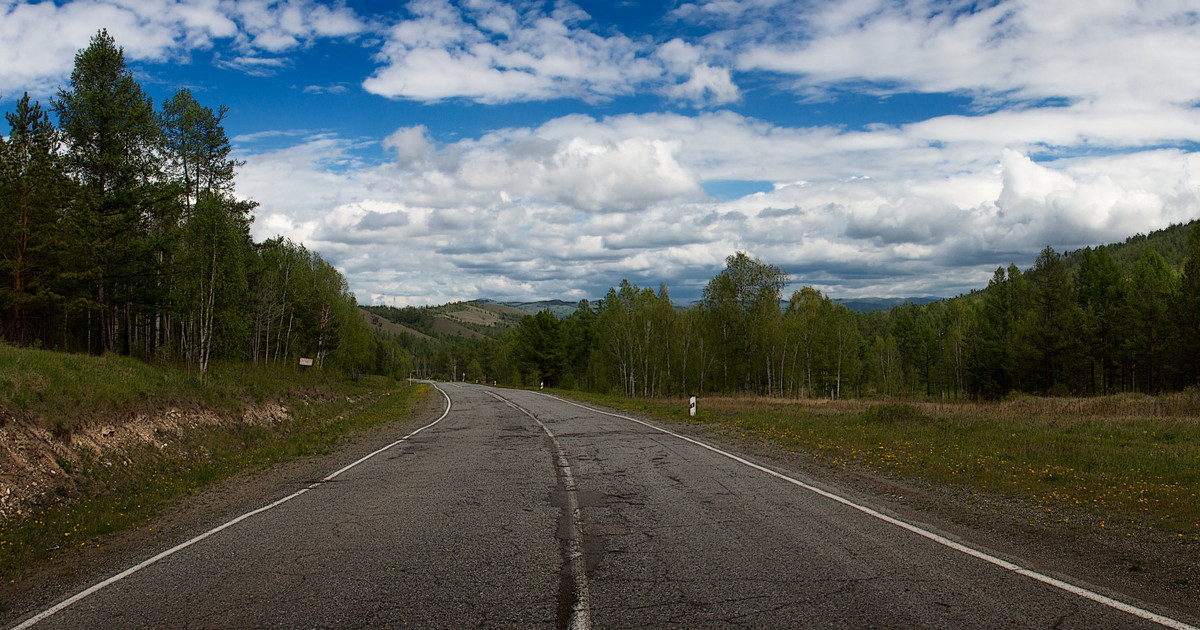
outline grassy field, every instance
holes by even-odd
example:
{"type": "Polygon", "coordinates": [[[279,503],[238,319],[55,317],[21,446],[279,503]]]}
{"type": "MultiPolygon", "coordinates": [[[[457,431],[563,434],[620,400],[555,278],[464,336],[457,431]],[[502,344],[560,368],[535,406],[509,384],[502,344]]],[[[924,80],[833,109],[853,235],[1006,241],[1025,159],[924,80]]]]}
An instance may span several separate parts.
{"type": "Polygon", "coordinates": [[[301,456],[331,452],[353,432],[411,416],[426,388],[372,376],[351,383],[328,373],[282,369],[266,370],[244,365],[220,366],[202,382],[194,372],[154,367],[125,357],[95,357],[16,349],[0,344],[0,413],[20,413],[39,420],[64,439],[90,422],[128,417],[132,409],[140,412],[172,406],[191,407],[238,417],[243,404],[273,399],[285,403],[290,412],[287,421],[265,425],[235,422],[219,426],[201,426],[172,437],[166,449],[148,442],[118,454],[83,451],[77,459],[59,461],[81,491],[78,498],[0,522],[0,578],[8,582],[24,568],[46,560],[70,546],[97,544],[103,535],[143,525],[180,497],[247,470],[262,468],[301,456]]]}
{"type": "Polygon", "coordinates": [[[712,425],[734,438],[769,442],[797,453],[808,453],[828,465],[865,470],[931,484],[946,484],[995,496],[1020,498],[1045,511],[1045,521],[1068,522],[1083,515],[1107,528],[1117,527],[1126,532],[1157,530],[1193,543],[1200,539],[1200,391],[1160,396],[1126,395],[1081,399],[1024,397],[997,403],[960,403],[777,400],[757,398],[702,398],[697,419],[689,418],[687,400],[629,400],[612,397],[586,397],[594,402],[663,419],[712,425]]]}

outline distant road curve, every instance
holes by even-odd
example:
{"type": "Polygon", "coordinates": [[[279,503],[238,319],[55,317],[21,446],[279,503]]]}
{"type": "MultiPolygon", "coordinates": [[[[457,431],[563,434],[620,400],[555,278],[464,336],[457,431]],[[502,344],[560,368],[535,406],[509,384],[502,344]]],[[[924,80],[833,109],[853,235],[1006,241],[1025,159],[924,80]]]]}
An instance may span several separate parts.
{"type": "Polygon", "coordinates": [[[905,522],[799,475],[777,471],[748,457],[642,420],[543,394],[455,383],[435,385],[445,398],[441,417],[352,463],[189,540],[129,564],[129,568],[33,615],[13,628],[247,628],[654,628],[1165,628],[1199,630],[1195,622],[1112,593],[1103,594],[905,522]]]}

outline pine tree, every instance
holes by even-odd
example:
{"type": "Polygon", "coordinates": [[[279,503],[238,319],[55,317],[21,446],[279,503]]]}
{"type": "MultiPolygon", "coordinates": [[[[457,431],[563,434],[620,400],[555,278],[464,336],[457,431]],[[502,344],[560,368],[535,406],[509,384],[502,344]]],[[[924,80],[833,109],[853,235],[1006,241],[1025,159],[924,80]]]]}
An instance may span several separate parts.
{"type": "Polygon", "coordinates": [[[216,112],[196,101],[189,89],[181,88],[173,97],[163,103],[161,121],[165,149],[169,158],[169,175],[177,180],[184,191],[185,200],[190,209],[204,193],[221,195],[232,192],[235,169],[244,163],[230,158],[231,146],[222,125],[229,109],[222,105],[216,112]]]}
{"type": "Polygon", "coordinates": [[[1116,391],[1119,383],[1119,355],[1121,344],[1120,331],[1124,309],[1124,291],[1122,283],[1122,272],[1107,247],[1101,246],[1094,251],[1089,248],[1082,251],[1075,280],[1076,296],[1081,309],[1081,331],[1083,335],[1084,351],[1088,359],[1089,393],[1095,393],[1098,380],[1100,393],[1112,393],[1116,391]]]}
{"type": "Polygon", "coordinates": [[[984,294],[977,320],[978,328],[971,372],[975,390],[984,398],[996,399],[1023,387],[1023,367],[1029,354],[1025,335],[1028,317],[1028,286],[1020,269],[1013,264],[1007,268],[1007,276],[1003,267],[997,268],[984,294]]]}
{"type": "Polygon", "coordinates": [[[66,258],[61,221],[63,208],[69,196],[69,182],[64,176],[58,149],[60,137],[45,111],[26,94],[19,101],[15,112],[6,115],[11,130],[7,139],[0,138],[0,279],[0,309],[11,317],[5,323],[4,335],[19,343],[28,343],[37,339],[48,343],[50,334],[47,324],[63,307],[61,261],[66,258]]]}
{"type": "Polygon", "coordinates": [[[1049,394],[1058,387],[1067,387],[1066,369],[1080,344],[1076,332],[1079,320],[1076,302],[1072,294],[1073,288],[1062,258],[1048,245],[1038,256],[1034,268],[1027,276],[1031,291],[1031,328],[1033,347],[1037,353],[1042,391],[1049,394]]]}
{"type": "Polygon", "coordinates": [[[118,349],[129,354],[134,344],[134,310],[149,301],[147,281],[152,282],[157,269],[151,230],[159,214],[174,203],[174,195],[160,185],[160,134],[152,102],[145,96],[126,65],[123,53],[106,30],[101,30],[76,57],[69,88],[60,90],[53,104],[68,146],[66,167],[79,186],[70,218],[85,238],[78,253],[79,273],[89,278],[93,288],[90,300],[92,315],[90,350],[100,352],[118,349]]]}
{"type": "Polygon", "coordinates": [[[1127,346],[1131,359],[1131,379],[1133,388],[1149,392],[1160,392],[1167,384],[1165,366],[1166,353],[1172,338],[1172,322],[1170,318],[1170,307],[1177,293],[1176,280],[1163,258],[1152,248],[1145,248],[1129,279],[1126,321],[1128,325],[1127,346]]]}
{"type": "Polygon", "coordinates": [[[1186,243],[1186,258],[1181,279],[1181,287],[1176,304],[1175,320],[1178,324],[1180,342],[1178,348],[1176,363],[1181,373],[1181,379],[1185,385],[1195,385],[1200,383],[1200,230],[1193,227],[1190,231],[1186,243]]]}

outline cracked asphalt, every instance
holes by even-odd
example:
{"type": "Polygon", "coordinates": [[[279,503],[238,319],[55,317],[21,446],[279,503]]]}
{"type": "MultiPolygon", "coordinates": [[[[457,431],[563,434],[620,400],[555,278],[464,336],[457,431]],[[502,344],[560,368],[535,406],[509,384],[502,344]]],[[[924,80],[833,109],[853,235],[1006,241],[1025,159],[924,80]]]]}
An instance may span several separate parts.
{"type": "MultiPolygon", "coordinates": [[[[441,383],[453,407],[442,422],[291,500],[239,522],[98,591],[35,624],[38,628],[568,628],[568,611],[584,597],[590,628],[930,628],[1152,629],[1164,627],[982,561],[672,435],[536,393],[441,383]],[[574,575],[566,550],[583,549],[583,576],[574,575]],[[559,447],[571,471],[565,483],[555,454],[559,447]]],[[[790,471],[795,479],[838,493],[838,489],[790,471]]],[[[283,496],[261,497],[263,506],[283,496]]]]}

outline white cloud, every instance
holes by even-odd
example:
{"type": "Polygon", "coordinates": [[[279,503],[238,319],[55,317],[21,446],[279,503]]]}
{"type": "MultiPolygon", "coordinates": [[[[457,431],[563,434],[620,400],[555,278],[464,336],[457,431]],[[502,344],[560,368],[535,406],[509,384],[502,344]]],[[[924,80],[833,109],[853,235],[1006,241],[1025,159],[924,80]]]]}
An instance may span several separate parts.
{"type": "MultiPolygon", "coordinates": [[[[572,3],[418,0],[379,34],[375,72],[361,84],[374,94],[423,103],[403,107],[437,116],[430,104],[451,98],[496,105],[567,98],[622,108],[653,95],[666,111],[646,109],[602,118],[574,114],[524,126],[463,133],[449,142],[442,124],[418,119],[374,142],[293,131],[263,131],[234,138],[242,160],[238,191],[260,202],[255,238],[285,235],[305,242],[339,264],[363,299],[381,294],[418,302],[489,297],[596,297],[623,276],[648,287],[670,279],[675,294],[687,300],[736,248],[749,251],[838,296],[950,294],[983,286],[998,264],[1028,264],[1046,243],[1060,250],[1118,240],[1200,215],[1200,155],[1183,149],[1200,137],[1200,24],[1184,2],[1001,0],[997,2],[716,0],[679,5],[665,42],[598,23],[572,3]],[[973,106],[903,124],[775,123],[720,108],[789,89],[797,100],[855,95],[866,100],[930,93],[967,96],[973,106]],[[718,202],[702,192],[711,180],[773,182],[773,190],[718,202]],[[293,146],[267,152],[255,141],[268,137],[293,146]],[[681,114],[680,103],[703,109],[681,114]],[[383,163],[359,156],[376,151],[383,163]]],[[[259,0],[92,0],[6,4],[0,4],[0,90],[57,87],[99,24],[107,25],[132,60],[188,60],[193,51],[214,48],[217,62],[253,74],[269,74],[289,65],[291,53],[324,39],[354,39],[375,28],[342,4],[259,0]]],[[[304,88],[313,94],[338,90],[335,84],[304,88]]]]}
{"type": "Polygon", "coordinates": [[[667,88],[667,94],[674,99],[688,101],[696,103],[725,104],[739,100],[739,90],[732,80],[728,68],[715,68],[705,64],[698,64],[692,70],[691,77],[684,83],[671,86],[667,88]]]}
{"type": "Polygon", "coordinates": [[[427,134],[428,130],[423,124],[414,127],[402,128],[394,132],[383,141],[383,147],[394,151],[399,166],[405,167],[425,161],[432,156],[434,149],[433,145],[427,134]]]}
{"type": "Polygon", "coordinates": [[[836,89],[842,83],[873,82],[880,93],[902,91],[971,93],[982,99],[995,97],[1036,101],[1049,98],[1089,101],[1184,103],[1194,101],[1200,89],[1200,58],[1195,53],[1200,32],[1192,3],[1116,0],[1100,3],[1081,3],[1070,0],[1037,1],[1011,0],[982,4],[863,0],[856,2],[780,3],[766,11],[749,11],[732,30],[739,32],[747,45],[738,51],[738,67],[744,70],[765,70],[797,77],[798,86],[836,89]]]}
{"type": "Polygon", "coordinates": [[[232,5],[232,12],[242,26],[244,34],[252,48],[277,53],[290,50],[318,38],[341,38],[355,35],[365,30],[365,24],[353,11],[344,6],[333,7],[310,0],[239,0],[232,5]]]}
{"type": "Polygon", "coordinates": [[[390,31],[379,57],[386,64],[363,83],[367,91],[385,96],[430,101],[463,97],[490,103],[565,97],[606,98],[631,92],[634,84],[659,75],[659,68],[644,59],[644,45],[621,35],[604,37],[577,26],[588,16],[567,4],[548,14],[490,0],[477,0],[465,8],[456,7],[447,0],[418,0],[407,5],[414,18],[397,23],[390,31]]]}
{"type": "Polygon", "coordinates": [[[446,0],[416,0],[407,6],[413,17],[393,25],[377,58],[383,64],[362,85],[369,92],[388,97],[430,102],[462,98],[490,104],[566,98],[600,101],[645,90],[664,91],[673,98],[704,106],[735,101],[739,94],[728,69],[703,62],[700,49],[675,39],[658,48],[653,42],[633,39],[619,33],[603,35],[586,28],[590,16],[570,3],[560,1],[552,12],[490,0],[476,0],[457,6],[446,0]]]}
{"type": "Polygon", "coordinates": [[[101,28],[106,28],[124,50],[127,60],[159,62],[188,59],[193,51],[210,49],[218,41],[228,41],[240,52],[221,64],[253,74],[263,74],[288,63],[277,55],[322,38],[348,38],[364,31],[368,26],[346,6],[332,7],[310,0],[72,0],[59,4],[52,2],[8,2],[0,7],[0,90],[26,90],[42,96],[61,86],[73,67],[75,52],[87,46],[90,38],[101,28]]]}
{"type": "Polygon", "coordinates": [[[238,190],[262,202],[256,237],[270,237],[273,229],[310,243],[344,268],[359,295],[422,295],[429,299],[597,297],[623,277],[652,288],[669,279],[675,296],[690,300],[728,253],[745,249],[792,272],[796,282],[815,285],[838,296],[954,294],[983,286],[995,267],[1013,262],[1026,266],[1047,243],[1060,251],[1113,241],[1200,215],[1200,179],[1193,179],[1200,156],[1173,149],[1036,162],[991,136],[992,120],[980,116],[979,127],[909,165],[913,149],[927,143],[928,124],[866,132],[781,127],[728,113],[631,115],[602,119],[569,115],[533,128],[511,128],[448,144],[435,143],[421,127],[398,129],[385,144],[392,160],[380,166],[344,168],[352,147],[338,139],[319,137],[286,151],[247,156],[238,190]],[[698,184],[702,179],[729,175],[780,182],[774,190],[725,201],[703,200],[698,184]],[[394,271],[385,278],[370,270],[382,261],[394,271]],[[283,191],[275,181],[296,182],[283,191]]]}
{"type": "Polygon", "coordinates": [[[242,55],[229,59],[218,58],[213,62],[216,66],[238,71],[253,76],[263,77],[273,75],[279,70],[288,66],[290,62],[287,58],[277,57],[266,57],[254,55],[242,55]]]}

